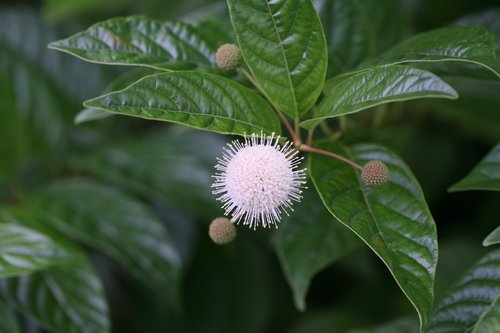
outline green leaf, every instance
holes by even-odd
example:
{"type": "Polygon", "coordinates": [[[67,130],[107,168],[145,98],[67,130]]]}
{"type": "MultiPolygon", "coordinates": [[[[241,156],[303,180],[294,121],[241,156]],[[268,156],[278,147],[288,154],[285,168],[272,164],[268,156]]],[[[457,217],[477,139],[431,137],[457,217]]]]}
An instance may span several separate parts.
{"type": "Polygon", "coordinates": [[[464,178],[449,188],[450,192],[473,190],[492,190],[496,191],[500,190],[500,143],[495,146],[477,166],[464,178]]]}
{"type": "Polygon", "coordinates": [[[33,203],[45,217],[47,222],[55,228],[73,238],[98,249],[123,264],[132,274],[175,304],[178,300],[181,266],[179,254],[173,246],[170,236],[160,220],[144,205],[121,192],[105,186],[83,180],[69,180],[54,183],[38,193],[31,199],[33,203]]]}
{"type": "Polygon", "coordinates": [[[86,264],[59,266],[40,272],[15,278],[0,280],[0,292],[7,302],[14,305],[19,311],[38,322],[44,328],[55,333],[105,333],[110,332],[110,325],[108,317],[108,306],[105,298],[103,286],[95,271],[88,262],[86,264]]]}
{"type": "Polygon", "coordinates": [[[497,62],[500,62],[500,8],[489,8],[489,9],[479,12],[474,13],[461,18],[455,23],[461,25],[477,25],[485,27],[493,33],[495,37],[497,62]]]}
{"type": "Polygon", "coordinates": [[[337,78],[334,83],[330,82],[329,90],[315,112],[313,118],[301,123],[308,128],[319,120],[353,113],[385,103],[422,98],[442,98],[455,99],[459,96],[452,87],[430,72],[407,66],[395,65],[391,66],[375,67],[363,72],[347,77],[337,78]]]}
{"type": "Polygon", "coordinates": [[[427,333],[434,333],[491,332],[498,331],[499,325],[499,317],[493,318],[489,316],[499,312],[498,298],[500,294],[500,249],[489,253],[481,259],[463,275],[459,279],[449,290],[446,296],[436,308],[430,321],[427,333]],[[495,329],[490,331],[484,330],[489,324],[494,325],[495,329]]]}
{"type": "Polygon", "coordinates": [[[281,110],[293,118],[297,117],[310,109],[320,94],[323,86],[327,68],[327,52],[326,43],[320,20],[311,1],[307,0],[282,0],[270,2],[266,0],[227,0],[232,23],[244,59],[258,84],[269,100],[281,110]]]}
{"type": "Polygon", "coordinates": [[[419,313],[421,328],[426,326],[433,306],[434,292],[434,280],[437,261],[437,238],[435,225],[426,203],[421,189],[411,171],[397,155],[383,147],[371,144],[359,144],[350,147],[325,143],[318,147],[344,156],[362,165],[371,159],[380,160],[386,164],[390,174],[389,182],[380,188],[368,188],[362,184],[358,170],[343,162],[324,155],[311,155],[310,160],[310,174],[323,202],[332,215],[358,235],[384,262],[400,287],[419,313]]]}
{"type": "Polygon", "coordinates": [[[101,110],[85,108],[76,115],[74,119],[74,123],[75,125],[79,125],[86,122],[108,118],[114,114],[101,110]]]}
{"type": "Polygon", "coordinates": [[[19,333],[21,332],[19,328],[18,324],[11,311],[7,306],[1,299],[0,301],[0,332],[5,333],[19,333]]]}
{"type": "Polygon", "coordinates": [[[295,304],[300,311],[304,311],[306,307],[305,300],[308,289],[313,276],[327,266],[345,256],[358,246],[358,241],[349,230],[340,225],[322,205],[317,195],[312,191],[306,191],[300,208],[284,220],[275,234],[274,246],[293,292],[295,304]]]}
{"type": "Polygon", "coordinates": [[[30,273],[60,264],[66,264],[72,261],[71,257],[63,248],[46,236],[31,229],[13,224],[8,224],[0,223],[0,277],[10,277],[30,273]]]}
{"type": "Polygon", "coordinates": [[[483,312],[477,323],[476,323],[472,332],[475,333],[487,333],[496,332],[500,330],[500,294],[487,309],[487,310],[483,312]]]}
{"type": "Polygon", "coordinates": [[[483,246],[488,246],[496,244],[500,244],[500,226],[494,230],[485,238],[483,242],[483,246]]]}
{"type": "Polygon", "coordinates": [[[398,64],[412,62],[427,62],[456,61],[476,64],[486,68],[499,77],[500,74],[495,54],[495,45],[494,36],[485,28],[477,26],[452,26],[433,30],[416,35],[393,47],[376,59],[363,65],[379,65],[398,64]]]}
{"type": "Polygon", "coordinates": [[[209,66],[214,63],[216,48],[206,43],[195,27],[187,23],[181,22],[160,22],[144,16],[131,16],[110,19],[96,24],[84,31],[65,39],[54,42],[49,45],[50,48],[71,54],[77,57],[90,62],[113,65],[130,65],[143,66],[163,70],[171,70],[191,68],[197,65],[204,66],[209,66]]]}
{"type": "Polygon", "coordinates": [[[220,137],[211,133],[197,131],[178,126],[159,131],[139,139],[127,140],[118,140],[93,152],[92,154],[78,157],[74,165],[98,177],[144,197],[162,202],[167,202],[196,215],[201,219],[210,219],[222,212],[211,191],[213,167],[225,143],[220,137]]]}
{"type": "Polygon", "coordinates": [[[328,68],[328,77],[356,68],[363,61],[370,57],[375,56],[402,39],[407,33],[409,29],[409,20],[402,13],[401,2],[386,0],[313,0],[320,17],[325,31],[329,55],[328,68]]]}
{"type": "Polygon", "coordinates": [[[225,134],[246,134],[263,132],[268,133],[280,133],[280,125],[278,117],[267,102],[251,90],[231,80],[216,75],[198,72],[173,72],[149,76],[120,91],[111,93],[84,102],[85,107],[103,110],[119,114],[133,116],[148,119],[173,122],[204,130],[225,134]]]}
{"type": "Polygon", "coordinates": [[[418,328],[418,324],[416,320],[412,318],[402,318],[395,320],[385,324],[370,328],[362,329],[356,329],[348,331],[348,333],[417,333],[419,332],[418,328]]]}

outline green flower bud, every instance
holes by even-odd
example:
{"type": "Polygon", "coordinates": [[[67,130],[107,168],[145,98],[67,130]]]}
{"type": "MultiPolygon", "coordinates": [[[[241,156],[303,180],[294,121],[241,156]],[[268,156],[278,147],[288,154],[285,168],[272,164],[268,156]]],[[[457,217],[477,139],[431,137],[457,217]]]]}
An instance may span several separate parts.
{"type": "Polygon", "coordinates": [[[371,160],[364,165],[361,172],[361,178],[364,184],[370,187],[378,187],[384,184],[388,181],[389,175],[388,169],[384,163],[378,160],[371,160]]]}
{"type": "Polygon", "coordinates": [[[216,63],[219,68],[223,70],[233,70],[240,66],[242,61],[242,58],[240,50],[238,46],[234,44],[224,44],[217,49],[216,56],[216,63]]]}
{"type": "Polygon", "coordinates": [[[213,242],[219,245],[224,245],[230,243],[235,239],[236,235],[236,229],[229,219],[224,217],[218,217],[212,221],[209,227],[209,235],[213,242]]]}

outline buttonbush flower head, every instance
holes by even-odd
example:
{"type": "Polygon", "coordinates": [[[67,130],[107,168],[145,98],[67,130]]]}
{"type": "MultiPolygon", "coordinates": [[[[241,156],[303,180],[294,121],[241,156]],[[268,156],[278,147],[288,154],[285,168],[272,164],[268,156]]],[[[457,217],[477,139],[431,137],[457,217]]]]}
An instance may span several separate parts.
{"type": "Polygon", "coordinates": [[[377,187],[382,185],[386,183],[389,177],[389,173],[387,168],[385,164],[378,160],[371,160],[364,165],[361,172],[361,178],[364,184],[371,187],[377,187]]]}
{"type": "Polygon", "coordinates": [[[237,223],[241,222],[253,229],[260,225],[264,227],[275,225],[280,221],[283,213],[287,214],[292,208],[293,201],[300,201],[302,190],[305,185],[305,169],[297,170],[302,158],[297,157],[298,151],[292,148],[292,142],[286,142],[283,146],[279,145],[279,136],[265,136],[262,132],[260,136],[253,134],[242,143],[236,140],[229,144],[215,167],[217,171],[214,177],[215,181],[212,186],[216,195],[221,195],[217,198],[221,203],[226,215],[231,215],[233,221],[237,223]]]}
{"type": "Polygon", "coordinates": [[[236,229],[229,219],[222,217],[218,217],[212,221],[209,227],[209,235],[213,242],[219,245],[224,245],[232,242],[235,238],[237,234],[236,229]]]}
{"type": "Polygon", "coordinates": [[[240,50],[238,46],[234,44],[225,44],[220,46],[216,52],[216,63],[219,68],[225,70],[233,70],[241,65],[242,58],[240,50]]]}

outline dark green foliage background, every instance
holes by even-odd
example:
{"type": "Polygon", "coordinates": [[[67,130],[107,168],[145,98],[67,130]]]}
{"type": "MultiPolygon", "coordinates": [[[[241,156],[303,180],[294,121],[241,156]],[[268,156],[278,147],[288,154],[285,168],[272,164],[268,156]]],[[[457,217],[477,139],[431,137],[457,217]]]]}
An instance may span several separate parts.
{"type": "MultiPolygon", "coordinates": [[[[100,20],[115,16],[145,14],[157,19],[183,19],[194,21],[207,17],[228,20],[226,1],[118,0],[103,2],[92,0],[47,0],[43,1],[3,2],[0,6],[0,178],[0,216],[2,221],[21,221],[36,230],[64,239],[63,233],[78,240],[78,249],[67,250],[78,260],[82,250],[88,253],[103,283],[109,306],[112,332],[218,332],[327,332],[340,333],[383,324],[402,317],[409,318],[397,323],[398,332],[418,332],[418,317],[381,261],[366,247],[357,246],[347,235],[341,239],[356,249],[332,265],[320,260],[310,269],[320,271],[312,280],[306,300],[307,312],[296,311],[292,293],[274,248],[281,235],[268,230],[251,231],[240,225],[236,242],[226,247],[219,247],[210,242],[207,233],[209,221],[222,214],[210,192],[211,173],[226,137],[170,124],[120,117],[74,125],[73,118],[82,108],[81,101],[100,95],[114,78],[129,70],[89,64],[46,48],[48,43],[80,31],[100,20]],[[123,242],[142,231],[160,223],[168,227],[169,234],[165,236],[183,262],[182,275],[164,277],[172,284],[153,287],[162,278],[144,273],[140,253],[117,251],[104,238],[87,239],[84,230],[66,232],[57,228],[59,220],[40,226],[40,211],[59,213],[79,226],[79,210],[60,212],[58,196],[64,201],[69,185],[87,188],[95,186],[110,197],[119,197],[123,206],[106,209],[108,197],[93,197],[94,216],[85,216],[92,221],[119,218],[120,210],[145,219],[152,224],[141,224],[141,218],[124,221],[115,232],[123,232],[123,242]],[[53,183],[60,190],[46,191],[46,185],[53,183]]],[[[500,139],[500,83],[456,76],[452,66],[438,68],[461,96],[458,100],[427,100],[389,104],[382,122],[375,118],[375,112],[363,112],[348,117],[345,143],[369,141],[387,146],[400,155],[418,179],[437,226],[439,243],[439,260],[436,279],[436,302],[440,301],[454,280],[487,252],[481,242],[499,223],[500,193],[483,191],[447,192],[448,188],[469,173],[500,139]]],[[[358,4],[368,16],[351,13],[333,19],[340,24],[345,20],[346,36],[360,34],[355,46],[326,30],[327,42],[338,50],[328,69],[329,76],[353,69],[368,57],[379,54],[389,46],[415,33],[447,25],[464,17],[463,22],[478,22],[481,13],[495,5],[496,1],[441,0],[369,1],[358,0],[358,4]]],[[[20,332],[46,332],[34,322],[14,311],[20,332]]],[[[0,332],[15,333],[15,322],[0,307],[0,332]]],[[[329,9],[327,0],[316,1],[322,19],[329,9]]],[[[15,290],[15,282],[3,281],[1,290],[15,290]]],[[[32,276],[30,283],[39,283],[46,271],[32,276]]],[[[317,220],[332,220],[331,216],[319,212],[317,220]]],[[[497,51],[500,30],[497,20],[497,51]]],[[[500,8],[496,8],[496,19],[500,20],[500,8]]],[[[331,119],[330,124],[334,129],[339,125],[331,119]]],[[[290,217],[290,223],[302,215],[290,217]]],[[[82,282],[82,292],[89,290],[82,282]]]]}

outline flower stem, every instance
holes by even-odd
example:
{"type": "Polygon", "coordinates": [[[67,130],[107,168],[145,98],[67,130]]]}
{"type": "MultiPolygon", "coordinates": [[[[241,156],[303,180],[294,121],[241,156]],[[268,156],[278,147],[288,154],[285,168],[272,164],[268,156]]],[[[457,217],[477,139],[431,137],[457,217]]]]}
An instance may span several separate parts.
{"type": "Polygon", "coordinates": [[[299,150],[307,152],[320,154],[332,157],[347,163],[357,169],[362,170],[362,166],[361,166],[354,162],[349,159],[334,153],[325,150],[319,149],[303,144],[299,146],[299,150]]]}
{"type": "Polygon", "coordinates": [[[300,147],[301,143],[301,141],[297,134],[292,127],[286,118],[280,111],[276,109],[276,111],[287,130],[288,131],[293,142],[295,147],[300,147]]]}
{"type": "Polygon", "coordinates": [[[314,134],[316,127],[316,126],[308,130],[307,138],[306,143],[308,146],[312,145],[314,134]]]}
{"type": "MultiPolygon", "coordinates": [[[[294,121],[295,130],[291,125],[288,120],[278,108],[274,107],[275,110],[289,133],[294,145],[297,149],[301,151],[320,154],[332,157],[342,161],[362,171],[362,166],[344,157],[329,151],[318,149],[310,146],[312,139],[312,131],[309,131],[308,144],[302,144],[299,134],[300,132],[300,126],[298,117],[294,121]]],[[[244,69],[240,69],[241,73],[265,96],[262,89],[249,72],[244,69]]],[[[346,123],[346,119],[341,116],[341,126],[345,132],[346,123]]],[[[328,130],[331,131],[325,123],[328,130]]],[[[326,129],[323,127],[324,131],[326,129]]],[[[334,135],[338,133],[333,133],[334,135]]]]}

